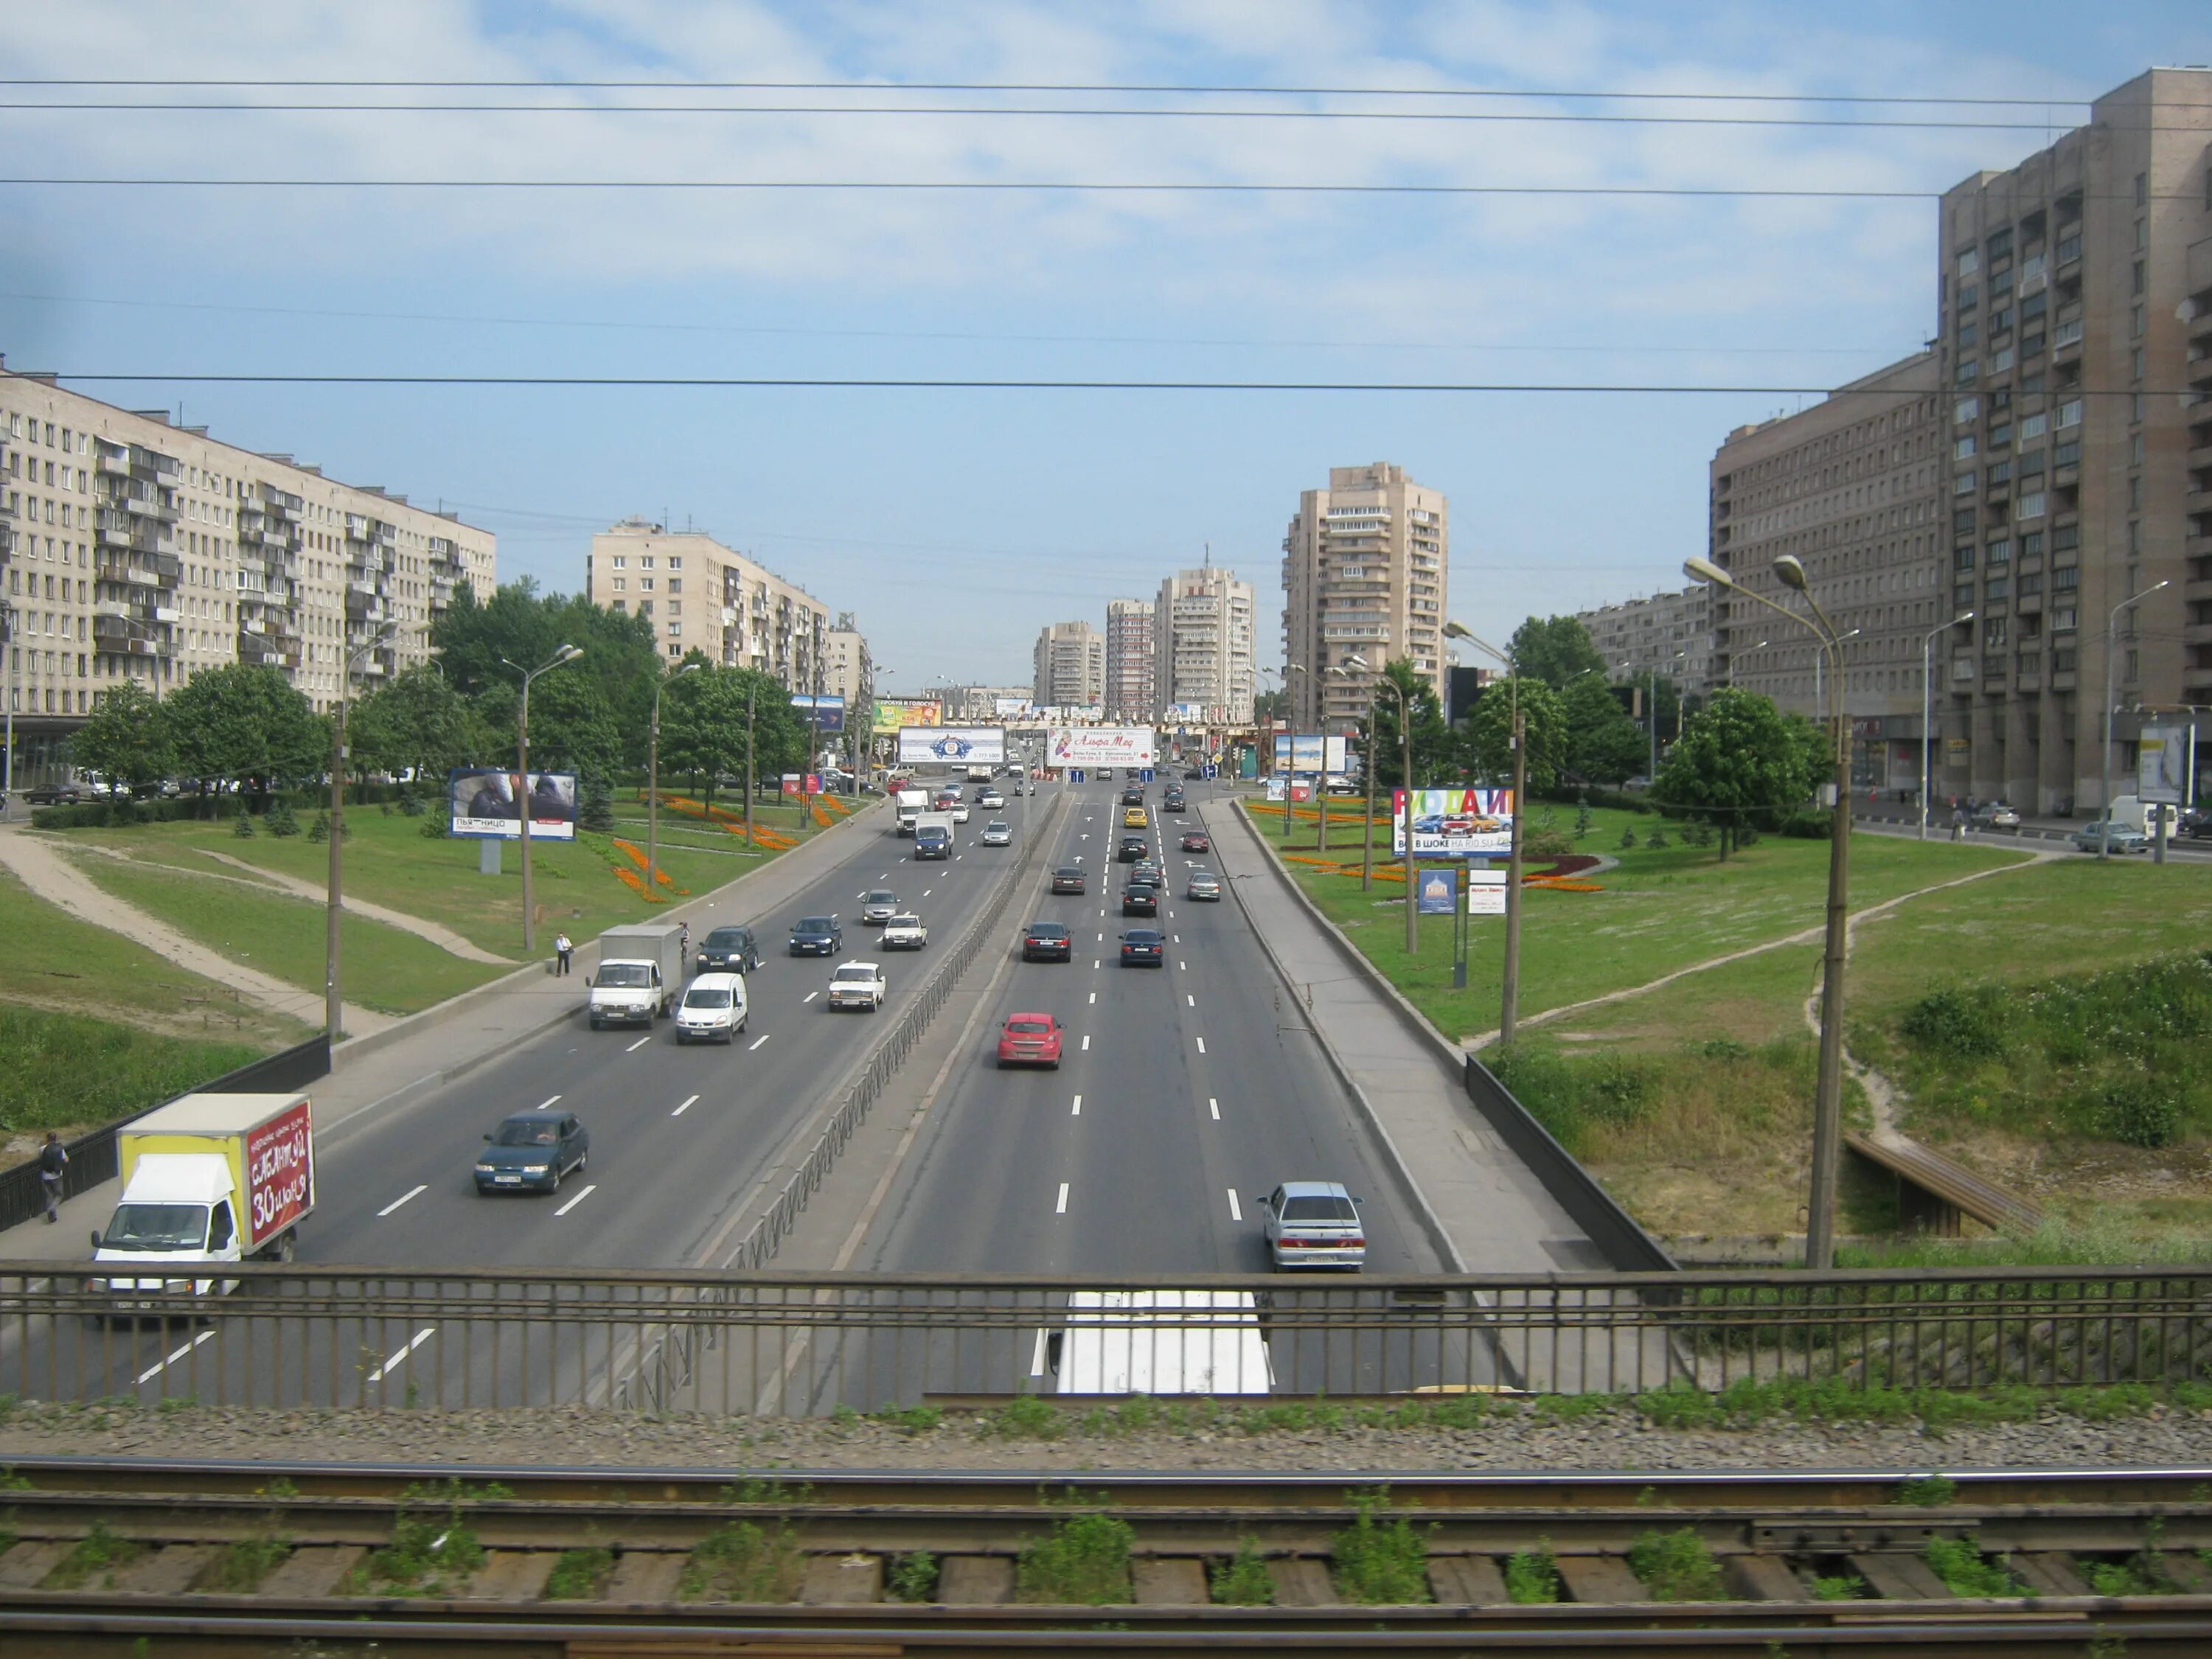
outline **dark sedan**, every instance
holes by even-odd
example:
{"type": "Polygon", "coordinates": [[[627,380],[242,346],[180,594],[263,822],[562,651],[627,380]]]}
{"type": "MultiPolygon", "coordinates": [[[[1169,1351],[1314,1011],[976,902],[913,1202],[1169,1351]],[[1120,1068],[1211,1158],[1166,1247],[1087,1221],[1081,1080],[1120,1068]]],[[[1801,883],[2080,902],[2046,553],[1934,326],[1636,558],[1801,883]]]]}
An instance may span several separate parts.
{"type": "Polygon", "coordinates": [[[1050,891],[1055,895],[1084,895],[1086,890],[1085,872],[1079,866],[1060,866],[1053,872],[1050,891]]]}
{"type": "Polygon", "coordinates": [[[1159,892],[1157,887],[1147,884],[1133,884],[1125,889],[1121,899],[1121,914],[1125,916],[1133,915],[1158,916],[1159,902],[1159,892]]]}
{"type": "Polygon", "coordinates": [[[791,955],[836,955],[842,948],[842,929],[836,916],[816,916],[799,919],[791,928],[788,950],[791,955]]]}
{"type": "Polygon", "coordinates": [[[1057,923],[1038,922],[1029,926],[1024,935],[1022,954],[1024,961],[1072,961],[1072,939],[1068,928],[1057,923]]]}
{"type": "Polygon", "coordinates": [[[1164,967],[1164,936],[1156,929],[1136,929],[1121,935],[1121,963],[1124,966],[1164,967]]]}
{"type": "Polygon", "coordinates": [[[486,1145],[474,1160],[474,1179],[479,1193],[525,1188],[556,1192],[565,1174],[582,1170],[587,1160],[589,1136],[574,1114],[548,1109],[513,1113],[493,1132],[483,1136],[486,1145]]]}
{"type": "Polygon", "coordinates": [[[1187,807],[1187,799],[1180,787],[1171,786],[1165,793],[1163,804],[1165,811],[1176,813],[1183,812],[1187,807]]]}
{"type": "Polygon", "coordinates": [[[1206,853],[1210,851],[1210,840],[1206,833],[1201,830],[1191,830],[1184,834],[1181,839],[1180,845],[1182,851],[1189,853],[1206,853]]]}
{"type": "Polygon", "coordinates": [[[1135,862],[1145,858],[1149,850],[1150,844],[1146,837],[1140,835],[1123,836],[1117,846],[1117,861],[1135,862]]]}
{"type": "Polygon", "coordinates": [[[696,956],[696,969],[698,972],[723,971],[747,974],[759,967],[758,948],[750,927],[731,926],[713,929],[702,941],[696,956]]]}

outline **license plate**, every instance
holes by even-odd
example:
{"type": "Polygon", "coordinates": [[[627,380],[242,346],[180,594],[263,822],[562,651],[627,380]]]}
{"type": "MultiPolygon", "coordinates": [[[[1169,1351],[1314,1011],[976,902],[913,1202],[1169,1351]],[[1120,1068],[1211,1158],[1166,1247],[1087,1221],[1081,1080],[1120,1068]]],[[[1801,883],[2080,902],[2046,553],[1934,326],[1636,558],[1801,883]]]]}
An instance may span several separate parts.
{"type": "Polygon", "coordinates": [[[495,1177],[495,1184],[520,1184],[520,1176],[514,1175],[501,1175],[495,1177]]]}

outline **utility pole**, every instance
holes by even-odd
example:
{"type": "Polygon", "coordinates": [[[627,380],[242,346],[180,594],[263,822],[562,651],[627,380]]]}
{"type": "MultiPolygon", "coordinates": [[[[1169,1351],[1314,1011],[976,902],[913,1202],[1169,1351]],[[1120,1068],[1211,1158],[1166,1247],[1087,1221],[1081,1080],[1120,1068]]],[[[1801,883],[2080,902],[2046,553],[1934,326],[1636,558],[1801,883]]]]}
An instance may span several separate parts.
{"type": "Polygon", "coordinates": [[[673,676],[663,677],[656,681],[649,726],[648,793],[648,843],[646,877],[646,894],[649,903],[657,891],[658,872],[657,862],[658,754],[661,693],[669,679],[678,678],[703,665],[695,659],[680,666],[673,676]]]}
{"type": "Polygon", "coordinates": [[[531,847],[532,813],[527,728],[530,690],[537,677],[582,654],[582,648],[564,642],[552,657],[535,669],[526,670],[510,659],[501,659],[502,664],[522,674],[521,694],[518,707],[518,758],[517,792],[520,823],[524,942],[526,956],[535,955],[535,930],[531,847]]]}
{"type": "Polygon", "coordinates": [[[348,690],[355,665],[365,655],[390,641],[397,630],[387,630],[346,655],[343,662],[333,724],[330,774],[330,830],[327,854],[326,896],[326,966],[325,1029],[327,1042],[335,1043],[343,1039],[342,947],[343,811],[343,785],[348,752],[345,738],[348,714],[348,690]]]}
{"type": "Polygon", "coordinates": [[[1504,951],[1501,982],[1500,1047],[1510,1048],[1516,1036],[1517,1006],[1523,836],[1522,825],[1525,816],[1526,756],[1525,720],[1517,705],[1518,671],[1512,678],[1511,744],[1514,762],[1510,840],[1507,879],[1504,951]]]}
{"type": "Polygon", "coordinates": [[[2141,592],[2124,599],[2112,608],[2108,622],[2105,656],[2105,695],[2099,860],[2110,860],[2112,793],[2112,778],[2113,734],[2114,670],[2119,615],[2159,590],[2170,585],[2170,580],[2162,580],[2141,592]]]}
{"type": "Polygon", "coordinates": [[[753,805],[756,784],[755,726],[757,678],[749,672],[746,763],[743,784],[745,840],[749,851],[757,846],[754,837],[753,805]]]}

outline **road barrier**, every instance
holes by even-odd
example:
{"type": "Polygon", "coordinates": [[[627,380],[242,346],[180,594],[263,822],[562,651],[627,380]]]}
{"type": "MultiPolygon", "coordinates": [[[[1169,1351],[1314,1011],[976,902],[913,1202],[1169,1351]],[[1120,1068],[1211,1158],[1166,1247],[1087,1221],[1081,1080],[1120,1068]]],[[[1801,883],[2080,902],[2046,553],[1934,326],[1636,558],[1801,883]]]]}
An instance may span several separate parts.
{"type": "Polygon", "coordinates": [[[2093,1268],[1319,1278],[1200,1274],[1174,1279],[787,1273],[488,1270],[430,1273],[252,1263],[229,1267],[230,1294],[197,1294],[180,1279],[158,1317],[121,1307],[92,1269],[0,1265],[0,1392],[37,1400],[188,1398],[223,1406],[514,1407],[583,1403],[642,1410],[806,1414],[1083,1389],[1110,1393],[1358,1397],[1486,1391],[1504,1385],[1559,1393],[1633,1393],[1777,1383],[1841,1391],[2203,1381],[2212,1362],[2212,1269],[2093,1268]],[[1151,1308],[1093,1293],[1146,1290],[1165,1297],[1151,1308]]]}

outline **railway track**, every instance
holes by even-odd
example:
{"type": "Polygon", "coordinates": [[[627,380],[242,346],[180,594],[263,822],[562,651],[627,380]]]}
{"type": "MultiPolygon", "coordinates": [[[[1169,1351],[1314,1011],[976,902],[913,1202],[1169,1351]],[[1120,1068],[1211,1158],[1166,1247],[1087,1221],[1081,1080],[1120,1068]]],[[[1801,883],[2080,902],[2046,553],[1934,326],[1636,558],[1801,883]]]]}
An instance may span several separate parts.
{"type": "Polygon", "coordinates": [[[819,1474],[246,1465],[58,1458],[16,1463],[0,1498],[0,1649],[14,1656],[389,1652],[645,1656],[1189,1651],[1196,1646],[1332,1655],[1381,1651],[1822,1653],[1874,1645],[1896,1651],[2212,1652],[2212,1469],[1907,1474],[1322,1476],[819,1474]]]}

